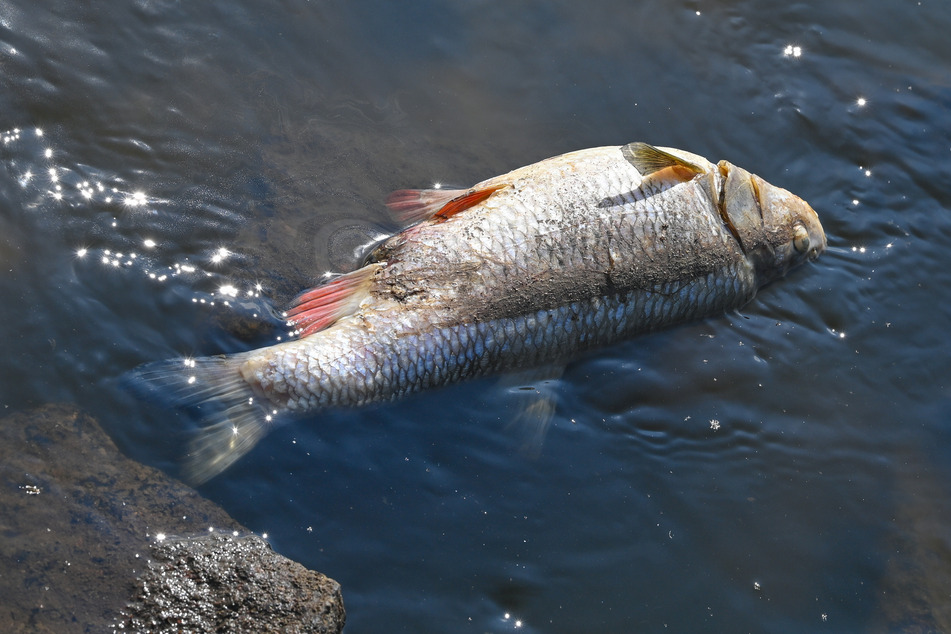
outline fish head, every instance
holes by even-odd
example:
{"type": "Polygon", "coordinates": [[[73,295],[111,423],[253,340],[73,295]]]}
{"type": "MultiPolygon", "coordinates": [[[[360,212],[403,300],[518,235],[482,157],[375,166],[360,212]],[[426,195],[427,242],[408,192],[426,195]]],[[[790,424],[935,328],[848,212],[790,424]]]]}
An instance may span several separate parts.
{"type": "Polygon", "coordinates": [[[807,261],[815,260],[826,248],[827,240],[817,214],[807,202],[786,190],[772,185],[763,179],[724,160],[718,163],[721,184],[719,207],[721,215],[747,256],[754,265],[761,284],[785,275],[789,270],[807,261]]]}

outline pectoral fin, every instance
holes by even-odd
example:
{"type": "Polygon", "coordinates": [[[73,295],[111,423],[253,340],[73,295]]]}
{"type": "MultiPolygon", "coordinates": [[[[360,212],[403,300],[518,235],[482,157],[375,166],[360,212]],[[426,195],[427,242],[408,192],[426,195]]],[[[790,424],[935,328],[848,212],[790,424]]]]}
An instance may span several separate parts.
{"type": "Polygon", "coordinates": [[[693,163],[645,143],[635,142],[621,147],[623,157],[634,166],[643,177],[643,186],[659,188],[665,188],[680,183],[689,181],[699,174],[705,173],[703,169],[693,163]]]}

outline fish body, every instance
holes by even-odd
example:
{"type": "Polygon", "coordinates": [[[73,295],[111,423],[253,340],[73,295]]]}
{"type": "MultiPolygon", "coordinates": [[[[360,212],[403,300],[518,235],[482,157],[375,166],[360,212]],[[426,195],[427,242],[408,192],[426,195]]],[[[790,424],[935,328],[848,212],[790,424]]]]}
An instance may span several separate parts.
{"type": "Polygon", "coordinates": [[[541,365],[643,333],[739,308],[752,299],[759,287],[823,251],[827,243],[816,213],[802,200],[723,160],[717,165],[689,152],[634,143],[578,151],[551,158],[476,184],[469,190],[403,190],[388,200],[395,213],[417,222],[379,244],[362,267],[301,295],[287,316],[302,335],[300,339],[236,355],[188,361],[188,368],[163,366],[144,376],[154,382],[179,385],[178,396],[184,400],[216,401],[222,406],[192,446],[189,477],[202,482],[228,466],[255,444],[276,414],[362,405],[477,376],[541,365]]]}

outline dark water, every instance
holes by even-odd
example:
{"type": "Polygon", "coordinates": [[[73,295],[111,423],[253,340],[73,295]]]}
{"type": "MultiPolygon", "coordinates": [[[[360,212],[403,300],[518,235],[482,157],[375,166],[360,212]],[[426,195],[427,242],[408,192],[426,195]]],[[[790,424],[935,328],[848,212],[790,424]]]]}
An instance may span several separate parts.
{"type": "Polygon", "coordinates": [[[285,554],[341,581],[353,632],[889,631],[917,627],[951,629],[951,117],[951,4],[941,0],[846,3],[609,1],[581,2],[71,2],[14,0],[0,4],[0,282],[0,412],[72,400],[100,419],[128,455],[175,473],[190,422],[178,413],[132,399],[116,379],[142,361],[249,349],[286,335],[269,313],[325,271],[355,266],[353,249],[376,233],[396,229],[380,202],[393,189],[443,183],[461,186],[570,149],[643,140],[729,160],[809,199],[825,224],[831,249],[816,263],[767,288],[743,312],[633,341],[572,363],[558,383],[556,419],[537,458],[520,450],[525,431],[509,426],[521,403],[508,385],[491,379],[448,388],[384,407],[318,416],[275,431],[249,457],[201,490],[285,554]]]}

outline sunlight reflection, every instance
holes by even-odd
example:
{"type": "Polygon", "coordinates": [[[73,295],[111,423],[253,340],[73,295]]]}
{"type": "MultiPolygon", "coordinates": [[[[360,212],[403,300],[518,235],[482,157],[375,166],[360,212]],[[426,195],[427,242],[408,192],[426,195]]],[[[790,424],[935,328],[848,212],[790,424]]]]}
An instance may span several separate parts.
{"type": "Polygon", "coordinates": [[[20,136],[19,130],[15,128],[15,130],[2,133],[0,136],[4,145],[8,145],[19,140],[20,136]]]}
{"type": "Polygon", "coordinates": [[[523,622],[521,619],[515,618],[509,613],[505,613],[502,620],[505,622],[510,623],[515,629],[519,629],[523,627],[523,622]]]}
{"type": "Polygon", "coordinates": [[[239,292],[237,288],[230,284],[227,284],[220,287],[219,290],[220,294],[231,297],[236,297],[239,292]]]}
{"type": "MultiPolygon", "coordinates": [[[[271,314],[260,305],[265,286],[252,280],[242,283],[227,279],[225,267],[238,255],[225,246],[218,245],[194,262],[182,254],[164,253],[173,249],[175,240],[152,232],[163,230],[152,225],[141,225],[140,213],[157,214],[156,208],[172,202],[150,196],[146,188],[125,182],[121,177],[102,172],[87,165],[70,163],[51,136],[40,127],[0,129],[0,163],[17,182],[26,198],[21,208],[56,215],[69,214],[69,222],[88,220],[90,230],[79,235],[69,249],[71,263],[119,272],[133,271],[149,283],[164,284],[174,277],[192,288],[192,301],[206,306],[246,311],[256,320],[271,314]],[[103,248],[110,244],[121,248],[103,248]]],[[[280,341],[288,335],[282,331],[276,338],[280,341]]],[[[51,219],[51,226],[58,226],[58,219],[51,219]]]]}
{"type": "Polygon", "coordinates": [[[135,191],[130,195],[125,198],[124,203],[126,206],[133,207],[138,207],[146,204],[147,201],[144,192],[140,191],[135,191]]]}
{"type": "Polygon", "coordinates": [[[221,262],[232,254],[224,247],[220,247],[212,257],[211,260],[213,263],[217,264],[221,262]]]}
{"type": "Polygon", "coordinates": [[[797,45],[790,44],[785,47],[783,52],[785,57],[792,57],[797,58],[801,57],[802,53],[802,48],[797,45]]]}

